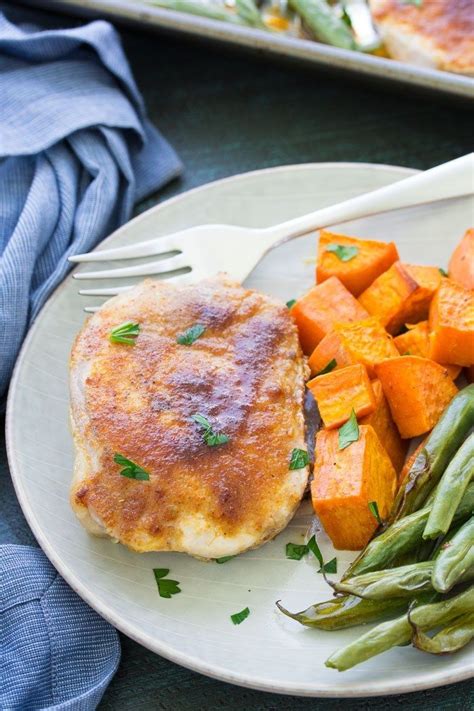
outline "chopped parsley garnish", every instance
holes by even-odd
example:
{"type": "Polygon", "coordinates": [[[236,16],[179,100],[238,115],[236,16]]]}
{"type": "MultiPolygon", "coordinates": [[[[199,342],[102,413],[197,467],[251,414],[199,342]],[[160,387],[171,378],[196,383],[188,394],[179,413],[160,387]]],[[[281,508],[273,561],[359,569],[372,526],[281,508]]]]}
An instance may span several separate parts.
{"type": "Polygon", "coordinates": [[[319,572],[323,571],[329,574],[333,574],[337,573],[337,559],[335,556],[334,558],[325,564],[324,564],[323,568],[319,572]]]}
{"type": "Polygon", "coordinates": [[[439,270],[440,274],[444,277],[448,277],[448,273],[445,269],[441,268],[439,268],[439,270]]]}
{"type": "Polygon", "coordinates": [[[232,621],[234,625],[238,625],[242,623],[250,614],[250,609],[247,607],[241,611],[230,616],[232,621]]]}
{"type": "Polygon", "coordinates": [[[138,480],[149,480],[150,478],[149,474],[137,464],[118,453],[114,453],[114,462],[124,467],[120,472],[121,475],[128,478],[138,480]]]}
{"type": "Polygon", "coordinates": [[[325,251],[334,253],[338,257],[341,262],[347,262],[353,259],[359,252],[359,248],[354,246],[350,246],[335,244],[329,244],[325,251]]]}
{"type": "Polygon", "coordinates": [[[359,429],[356,415],[354,409],[352,409],[350,417],[348,421],[343,425],[339,428],[338,435],[338,442],[339,450],[343,450],[351,444],[359,439],[359,429]]]}
{"type": "Polygon", "coordinates": [[[156,581],[159,593],[161,597],[169,599],[173,595],[180,593],[179,582],[171,579],[166,578],[170,571],[169,569],[153,569],[154,576],[156,581]]]}
{"type": "Polygon", "coordinates": [[[368,507],[370,511],[379,524],[383,523],[379,513],[378,506],[376,501],[372,501],[368,503],[368,507]]]}
{"type": "Polygon", "coordinates": [[[315,377],[331,372],[337,366],[337,362],[336,359],[333,359],[328,362],[326,366],[317,373],[315,377]]]}
{"type": "Polygon", "coordinates": [[[296,303],[296,299],[292,299],[286,302],[287,309],[291,309],[294,304],[296,303]]]}
{"type": "Polygon", "coordinates": [[[301,560],[303,556],[307,554],[308,548],[306,544],[296,544],[290,542],[286,544],[286,558],[293,560],[301,560]]]}
{"type": "Polygon", "coordinates": [[[293,560],[301,560],[303,556],[311,552],[317,559],[320,565],[319,573],[325,572],[328,573],[337,573],[337,558],[334,558],[325,565],[322,554],[317,543],[314,534],[309,540],[307,544],[295,544],[290,542],[286,544],[286,558],[293,560]]]}
{"type": "Polygon", "coordinates": [[[140,326],[138,322],[128,321],[112,329],[109,335],[110,342],[115,343],[120,343],[134,346],[136,339],[139,334],[140,326]]]}
{"type": "Polygon", "coordinates": [[[231,440],[227,435],[220,433],[214,431],[211,424],[207,418],[199,413],[197,413],[191,416],[191,419],[201,427],[203,441],[210,447],[225,444],[231,440]]]}
{"type": "Polygon", "coordinates": [[[350,28],[352,29],[352,22],[350,17],[348,13],[347,12],[345,7],[344,6],[342,10],[341,17],[342,21],[350,28]]]}
{"type": "Polygon", "coordinates": [[[423,3],[423,0],[402,0],[403,4],[408,5],[413,5],[417,7],[421,7],[423,3]]]}
{"type": "Polygon", "coordinates": [[[176,340],[178,344],[185,345],[191,345],[203,334],[206,329],[205,325],[199,324],[195,324],[185,331],[177,336],[176,340]]]}
{"type": "Polygon", "coordinates": [[[294,448],[291,453],[289,468],[291,470],[296,470],[301,469],[307,466],[309,462],[309,458],[308,454],[305,450],[294,448]]]}
{"type": "Polygon", "coordinates": [[[225,556],[218,558],[214,559],[217,564],[223,564],[237,556],[231,555],[229,556],[225,556]]]}
{"type": "Polygon", "coordinates": [[[317,559],[321,567],[323,566],[323,557],[320,550],[315,538],[314,534],[309,540],[307,544],[307,546],[308,550],[312,552],[313,554],[317,559]]]}

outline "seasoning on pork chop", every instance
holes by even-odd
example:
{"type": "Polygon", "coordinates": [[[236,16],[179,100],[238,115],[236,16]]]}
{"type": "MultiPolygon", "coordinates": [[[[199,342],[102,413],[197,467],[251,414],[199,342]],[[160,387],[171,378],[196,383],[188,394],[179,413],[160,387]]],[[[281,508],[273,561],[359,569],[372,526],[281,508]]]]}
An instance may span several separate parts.
{"type": "Polygon", "coordinates": [[[303,497],[309,468],[289,469],[293,449],[306,449],[302,408],[306,367],[298,340],[297,330],[287,308],[268,296],[244,288],[222,275],[191,286],[179,287],[150,279],[109,301],[87,321],[77,337],[71,355],[71,414],[76,453],[71,503],[82,524],[92,533],[109,536],[136,551],[180,551],[208,559],[233,555],[264,543],[285,527],[303,497]]]}

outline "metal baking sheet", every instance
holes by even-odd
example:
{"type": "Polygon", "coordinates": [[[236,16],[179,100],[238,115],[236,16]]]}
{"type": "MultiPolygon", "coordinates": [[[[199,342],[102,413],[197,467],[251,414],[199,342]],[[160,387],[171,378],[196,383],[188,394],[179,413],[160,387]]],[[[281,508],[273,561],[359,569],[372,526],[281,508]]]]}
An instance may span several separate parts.
{"type": "Polygon", "coordinates": [[[87,17],[101,17],[150,29],[174,31],[216,42],[238,46],[276,57],[281,57],[372,78],[387,83],[400,83],[466,99],[474,99],[474,79],[446,72],[414,66],[393,60],[333,47],[314,41],[277,35],[248,27],[237,26],[192,15],[151,6],[137,0],[44,0],[40,2],[33,0],[22,0],[27,4],[87,17]]]}

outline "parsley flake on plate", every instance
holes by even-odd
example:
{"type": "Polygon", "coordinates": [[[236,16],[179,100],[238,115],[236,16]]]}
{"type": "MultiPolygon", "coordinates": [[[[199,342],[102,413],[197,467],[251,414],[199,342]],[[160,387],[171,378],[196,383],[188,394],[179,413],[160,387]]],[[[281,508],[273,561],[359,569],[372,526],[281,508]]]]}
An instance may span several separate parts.
{"type": "Polygon", "coordinates": [[[114,462],[124,467],[120,472],[121,475],[128,478],[138,480],[149,480],[150,478],[149,474],[137,464],[118,453],[114,453],[114,462]]]}
{"type": "Polygon", "coordinates": [[[182,333],[177,336],[176,340],[178,344],[185,345],[191,345],[201,336],[202,336],[206,329],[205,325],[199,324],[195,324],[182,333]]]}
{"type": "Polygon", "coordinates": [[[291,309],[294,304],[296,303],[296,299],[292,299],[286,302],[287,309],[291,309]]]}
{"type": "Polygon", "coordinates": [[[154,576],[156,581],[159,593],[161,597],[169,599],[174,595],[180,593],[179,582],[166,577],[170,571],[169,569],[153,569],[154,576]]]}
{"type": "Polygon", "coordinates": [[[210,447],[212,447],[228,443],[230,440],[229,436],[221,433],[215,432],[211,424],[207,418],[199,413],[197,413],[191,416],[192,420],[199,425],[202,430],[202,437],[204,442],[210,447]]]}
{"type": "Polygon", "coordinates": [[[335,557],[329,561],[322,566],[322,567],[318,572],[324,572],[329,574],[333,574],[337,573],[337,558],[335,557]]]}
{"type": "Polygon", "coordinates": [[[110,331],[109,337],[110,343],[118,343],[135,346],[136,338],[139,336],[140,326],[138,322],[128,321],[116,327],[110,331]]]}
{"type": "Polygon", "coordinates": [[[352,409],[350,417],[346,423],[339,428],[338,435],[338,442],[339,450],[343,450],[351,444],[359,439],[359,429],[356,415],[354,409],[352,409]]]}
{"type": "Polygon", "coordinates": [[[311,552],[315,556],[319,563],[320,567],[318,573],[337,573],[337,558],[333,558],[330,562],[325,563],[321,552],[314,535],[313,535],[306,544],[298,544],[290,543],[286,544],[286,558],[293,560],[301,560],[303,556],[311,552]]]}
{"type": "Polygon", "coordinates": [[[448,277],[448,273],[445,269],[440,267],[439,269],[438,267],[440,274],[444,277],[448,277]]]}
{"type": "Polygon", "coordinates": [[[368,503],[368,507],[370,511],[379,524],[383,523],[379,513],[378,506],[376,501],[372,501],[368,503]]]}
{"type": "Polygon", "coordinates": [[[309,540],[307,544],[308,551],[311,551],[318,561],[321,567],[322,567],[324,563],[322,554],[317,543],[314,534],[309,540]]]}
{"type": "Polygon", "coordinates": [[[218,558],[214,559],[217,564],[223,564],[236,557],[235,555],[231,555],[229,556],[225,556],[218,558]]]}
{"type": "Polygon", "coordinates": [[[247,607],[241,611],[230,616],[232,621],[234,625],[238,625],[242,623],[250,614],[250,609],[247,607]]]}
{"type": "Polygon", "coordinates": [[[307,546],[308,550],[312,552],[317,559],[320,565],[320,570],[319,568],[318,573],[337,573],[337,558],[334,558],[328,562],[324,564],[324,559],[317,543],[314,534],[309,540],[307,546]]]}
{"type": "Polygon", "coordinates": [[[287,558],[293,560],[301,560],[303,556],[307,554],[308,548],[306,544],[297,544],[290,542],[286,544],[285,552],[287,558]]]}
{"type": "Polygon", "coordinates": [[[337,360],[333,358],[327,363],[325,367],[318,372],[315,377],[325,374],[329,373],[336,368],[337,364],[337,360]]]}
{"type": "Polygon", "coordinates": [[[328,244],[325,251],[334,253],[338,258],[341,262],[347,262],[351,260],[356,257],[359,251],[359,247],[334,244],[328,244]]]}
{"type": "Polygon", "coordinates": [[[305,450],[294,448],[291,453],[289,468],[291,470],[296,470],[301,469],[307,466],[309,462],[309,458],[308,454],[305,450]]]}

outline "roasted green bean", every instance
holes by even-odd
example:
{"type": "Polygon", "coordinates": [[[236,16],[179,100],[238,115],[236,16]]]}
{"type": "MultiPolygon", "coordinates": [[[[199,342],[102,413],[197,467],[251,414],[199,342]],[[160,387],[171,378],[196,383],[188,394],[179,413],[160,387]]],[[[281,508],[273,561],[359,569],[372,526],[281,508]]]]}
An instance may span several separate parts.
{"type": "Polygon", "coordinates": [[[474,432],[464,442],[456,453],[445,471],[437,488],[433,504],[423,535],[424,539],[432,539],[446,533],[449,529],[455,512],[469,483],[474,479],[474,432]]]}
{"type": "Polygon", "coordinates": [[[206,17],[210,19],[223,21],[241,25],[248,24],[238,14],[230,11],[224,7],[199,0],[150,0],[151,4],[174,11],[187,13],[200,16],[206,17]]]}
{"type": "Polygon", "coordinates": [[[350,595],[344,595],[311,606],[302,612],[292,613],[287,610],[278,602],[276,604],[280,611],[305,626],[328,630],[340,629],[377,621],[406,610],[408,606],[408,601],[400,598],[373,601],[350,595]]]}
{"type": "Polygon", "coordinates": [[[268,31],[269,29],[265,24],[261,16],[257,6],[253,0],[235,0],[235,7],[238,15],[247,25],[268,31]]]}
{"type": "Polygon", "coordinates": [[[470,574],[474,574],[474,516],[471,517],[455,534],[441,549],[434,563],[432,575],[432,584],[435,589],[440,592],[448,592],[458,582],[470,574]]]}
{"type": "MultiPolygon", "coordinates": [[[[346,571],[343,577],[344,581],[350,577],[391,566],[403,555],[417,547],[422,541],[422,535],[431,510],[431,505],[396,521],[381,534],[372,540],[346,571]]],[[[474,507],[474,483],[470,483],[467,488],[462,500],[458,507],[454,517],[454,521],[461,521],[470,515],[474,507]]]]}
{"type": "Polygon", "coordinates": [[[413,635],[412,642],[415,647],[423,651],[433,654],[442,654],[451,653],[457,651],[469,643],[474,637],[474,611],[459,617],[442,629],[435,635],[431,637],[422,632],[420,628],[416,627],[413,635]]]}
{"type": "Polygon", "coordinates": [[[356,43],[350,29],[328,4],[325,0],[289,0],[289,5],[303,20],[308,29],[314,34],[316,38],[335,46],[347,49],[356,49],[356,43]]]}
{"type": "Polygon", "coordinates": [[[396,520],[419,509],[424,503],[429,493],[439,481],[446,467],[460,446],[466,435],[474,423],[474,384],[470,384],[456,395],[443,413],[427,439],[423,448],[416,458],[397,495],[391,516],[390,521],[396,520]]]}
{"type": "Polygon", "coordinates": [[[432,580],[433,562],[429,561],[378,571],[374,571],[346,579],[334,585],[335,589],[339,592],[350,594],[373,600],[383,600],[389,597],[408,597],[412,598],[415,594],[432,589],[432,580]]]}
{"type": "Polygon", "coordinates": [[[410,620],[407,614],[393,620],[381,623],[344,648],[335,652],[326,662],[326,666],[342,671],[346,670],[395,646],[406,644],[410,641],[413,635],[412,624],[423,631],[427,631],[448,623],[463,615],[471,613],[474,606],[474,585],[470,588],[456,596],[443,601],[425,604],[415,607],[410,614],[410,620]]]}

